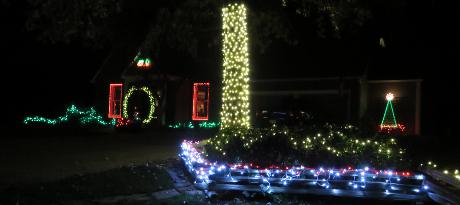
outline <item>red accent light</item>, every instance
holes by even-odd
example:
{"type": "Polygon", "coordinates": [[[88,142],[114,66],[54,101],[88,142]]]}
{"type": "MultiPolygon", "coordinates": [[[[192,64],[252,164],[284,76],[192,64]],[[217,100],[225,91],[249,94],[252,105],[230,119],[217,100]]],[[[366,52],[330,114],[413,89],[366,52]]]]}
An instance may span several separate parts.
{"type": "Polygon", "coordinates": [[[118,118],[116,122],[116,128],[125,127],[130,125],[131,123],[132,125],[132,120],[123,118],[118,118]]]}
{"type": "Polygon", "coordinates": [[[110,84],[109,96],[108,117],[111,118],[122,118],[122,95],[123,91],[122,88],[123,84],[119,83],[120,84],[110,84]]]}
{"type": "Polygon", "coordinates": [[[194,83],[193,86],[193,95],[192,116],[192,120],[208,120],[209,116],[209,98],[210,94],[209,93],[210,88],[210,84],[211,83],[208,82],[204,83],[194,83]],[[206,92],[204,95],[199,95],[199,91],[205,90],[202,88],[205,88],[206,92]],[[200,109],[197,108],[200,104],[200,109]],[[198,110],[202,111],[198,113],[198,110]]]}
{"type": "Polygon", "coordinates": [[[389,133],[387,134],[396,133],[398,132],[403,133],[405,130],[405,126],[402,124],[399,124],[395,125],[379,125],[379,131],[382,132],[389,133]]]}

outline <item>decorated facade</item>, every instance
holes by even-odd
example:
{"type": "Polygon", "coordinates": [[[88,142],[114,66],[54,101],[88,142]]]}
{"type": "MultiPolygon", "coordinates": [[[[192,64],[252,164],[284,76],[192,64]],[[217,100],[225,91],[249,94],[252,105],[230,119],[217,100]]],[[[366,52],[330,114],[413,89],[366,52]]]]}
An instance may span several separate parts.
{"type": "Polygon", "coordinates": [[[211,82],[206,79],[193,79],[168,73],[158,67],[153,55],[144,54],[138,49],[130,48],[138,52],[120,52],[120,53],[131,57],[123,63],[119,60],[127,56],[115,55],[109,56],[106,64],[102,66],[93,79],[97,92],[96,106],[107,113],[106,118],[117,120],[117,127],[137,123],[143,127],[166,127],[177,123],[196,122],[209,122],[205,125],[218,123],[216,118],[217,114],[210,111],[210,107],[214,105],[210,98],[213,94],[211,88],[211,82]]]}
{"type": "MultiPolygon", "coordinates": [[[[254,127],[264,126],[263,120],[286,121],[290,119],[307,118],[322,122],[364,124],[372,131],[380,131],[389,124],[382,124],[382,114],[386,101],[382,96],[389,92],[394,94],[395,100],[390,103],[398,109],[393,109],[393,113],[398,119],[398,124],[404,127],[404,134],[420,134],[420,98],[421,80],[372,80],[373,76],[367,76],[364,70],[358,71],[352,76],[344,77],[337,73],[336,77],[330,77],[334,73],[328,73],[329,77],[308,76],[308,78],[282,79],[250,79],[249,43],[247,31],[246,6],[235,4],[224,8],[222,12],[222,71],[218,73],[222,76],[222,81],[217,81],[218,77],[200,77],[200,71],[193,77],[186,77],[166,72],[169,68],[160,68],[155,55],[135,46],[129,46],[117,49],[115,53],[110,55],[93,80],[98,90],[97,96],[101,98],[96,101],[98,110],[105,110],[109,119],[138,119],[145,126],[162,126],[191,128],[196,127],[199,122],[205,127],[211,124],[226,127],[254,127]]],[[[211,70],[221,70],[220,68],[205,68],[211,70]]]]}

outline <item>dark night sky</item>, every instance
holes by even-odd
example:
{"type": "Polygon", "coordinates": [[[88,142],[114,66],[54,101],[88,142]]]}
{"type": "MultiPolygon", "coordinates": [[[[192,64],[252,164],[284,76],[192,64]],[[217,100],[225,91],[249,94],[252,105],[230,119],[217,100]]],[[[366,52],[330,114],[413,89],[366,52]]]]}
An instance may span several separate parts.
{"type": "MultiPolygon", "coordinates": [[[[355,74],[356,70],[360,70],[370,61],[364,56],[373,55],[368,68],[371,79],[384,79],[423,78],[423,103],[422,123],[424,133],[455,137],[454,129],[460,122],[457,116],[460,112],[457,100],[460,96],[458,79],[459,55],[458,9],[453,5],[449,5],[443,2],[423,0],[417,1],[408,1],[402,10],[393,10],[385,8],[375,10],[375,22],[368,28],[368,35],[358,36],[343,41],[314,38],[305,38],[298,47],[287,46],[281,43],[274,43],[265,54],[251,54],[251,59],[254,69],[252,74],[255,79],[276,76],[286,77],[345,76],[355,74]],[[378,36],[385,37],[388,46],[384,49],[378,48],[378,36]],[[373,54],[348,51],[357,49],[368,46],[373,54]],[[364,38],[375,39],[375,45],[362,44],[364,38]]],[[[2,57],[0,64],[1,68],[3,93],[2,102],[4,108],[3,112],[8,126],[13,126],[22,120],[26,113],[40,114],[61,113],[64,106],[72,102],[82,105],[91,105],[93,96],[90,81],[108,53],[106,50],[93,50],[82,46],[77,43],[67,45],[63,44],[55,45],[41,43],[35,40],[35,35],[26,31],[24,25],[27,14],[20,3],[0,8],[1,41],[2,57]]],[[[295,25],[302,34],[302,25],[295,25]]],[[[213,58],[220,55],[212,55],[213,58]]]]}

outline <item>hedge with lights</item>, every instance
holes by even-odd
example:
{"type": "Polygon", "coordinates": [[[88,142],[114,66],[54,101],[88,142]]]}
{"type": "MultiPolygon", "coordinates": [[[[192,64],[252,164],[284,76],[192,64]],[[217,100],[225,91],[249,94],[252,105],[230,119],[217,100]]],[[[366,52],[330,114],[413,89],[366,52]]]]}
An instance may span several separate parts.
{"type": "Polygon", "coordinates": [[[298,164],[309,164],[315,166],[330,166],[334,167],[353,166],[363,166],[404,168],[410,166],[410,162],[404,161],[405,150],[398,146],[395,139],[386,137],[378,138],[366,138],[360,137],[357,128],[349,125],[345,126],[335,126],[327,124],[321,127],[311,127],[307,129],[295,130],[273,128],[261,129],[221,129],[217,136],[207,141],[205,146],[205,150],[208,158],[212,160],[227,161],[232,163],[249,162],[257,164],[261,166],[268,166],[273,164],[290,166],[298,164]]]}
{"type": "Polygon", "coordinates": [[[435,162],[429,161],[425,164],[420,164],[420,169],[425,170],[429,169],[434,170],[445,175],[446,176],[455,179],[460,185],[460,173],[459,169],[441,169],[435,162]]]}

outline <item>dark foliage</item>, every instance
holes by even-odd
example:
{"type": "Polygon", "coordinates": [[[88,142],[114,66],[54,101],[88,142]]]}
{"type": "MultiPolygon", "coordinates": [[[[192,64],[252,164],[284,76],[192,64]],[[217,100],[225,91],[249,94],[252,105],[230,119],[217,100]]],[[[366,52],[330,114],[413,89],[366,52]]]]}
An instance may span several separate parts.
{"type": "MultiPolygon", "coordinates": [[[[144,52],[152,52],[155,56],[159,55],[161,48],[166,47],[184,51],[192,56],[196,56],[200,46],[204,45],[208,47],[216,46],[220,41],[220,23],[221,8],[228,3],[241,1],[215,0],[179,0],[145,1],[109,0],[62,1],[54,0],[29,0],[31,11],[27,21],[27,27],[29,31],[37,32],[43,41],[56,42],[82,42],[91,47],[106,48],[114,45],[140,41],[144,52]]],[[[303,34],[294,32],[292,21],[302,21],[321,38],[331,37],[338,38],[355,32],[371,19],[371,13],[368,5],[362,1],[352,0],[329,1],[317,0],[278,0],[264,1],[256,0],[254,1],[243,1],[249,6],[249,28],[251,35],[251,45],[255,47],[255,50],[263,52],[274,40],[281,40],[290,44],[296,44],[303,34]]]]}

